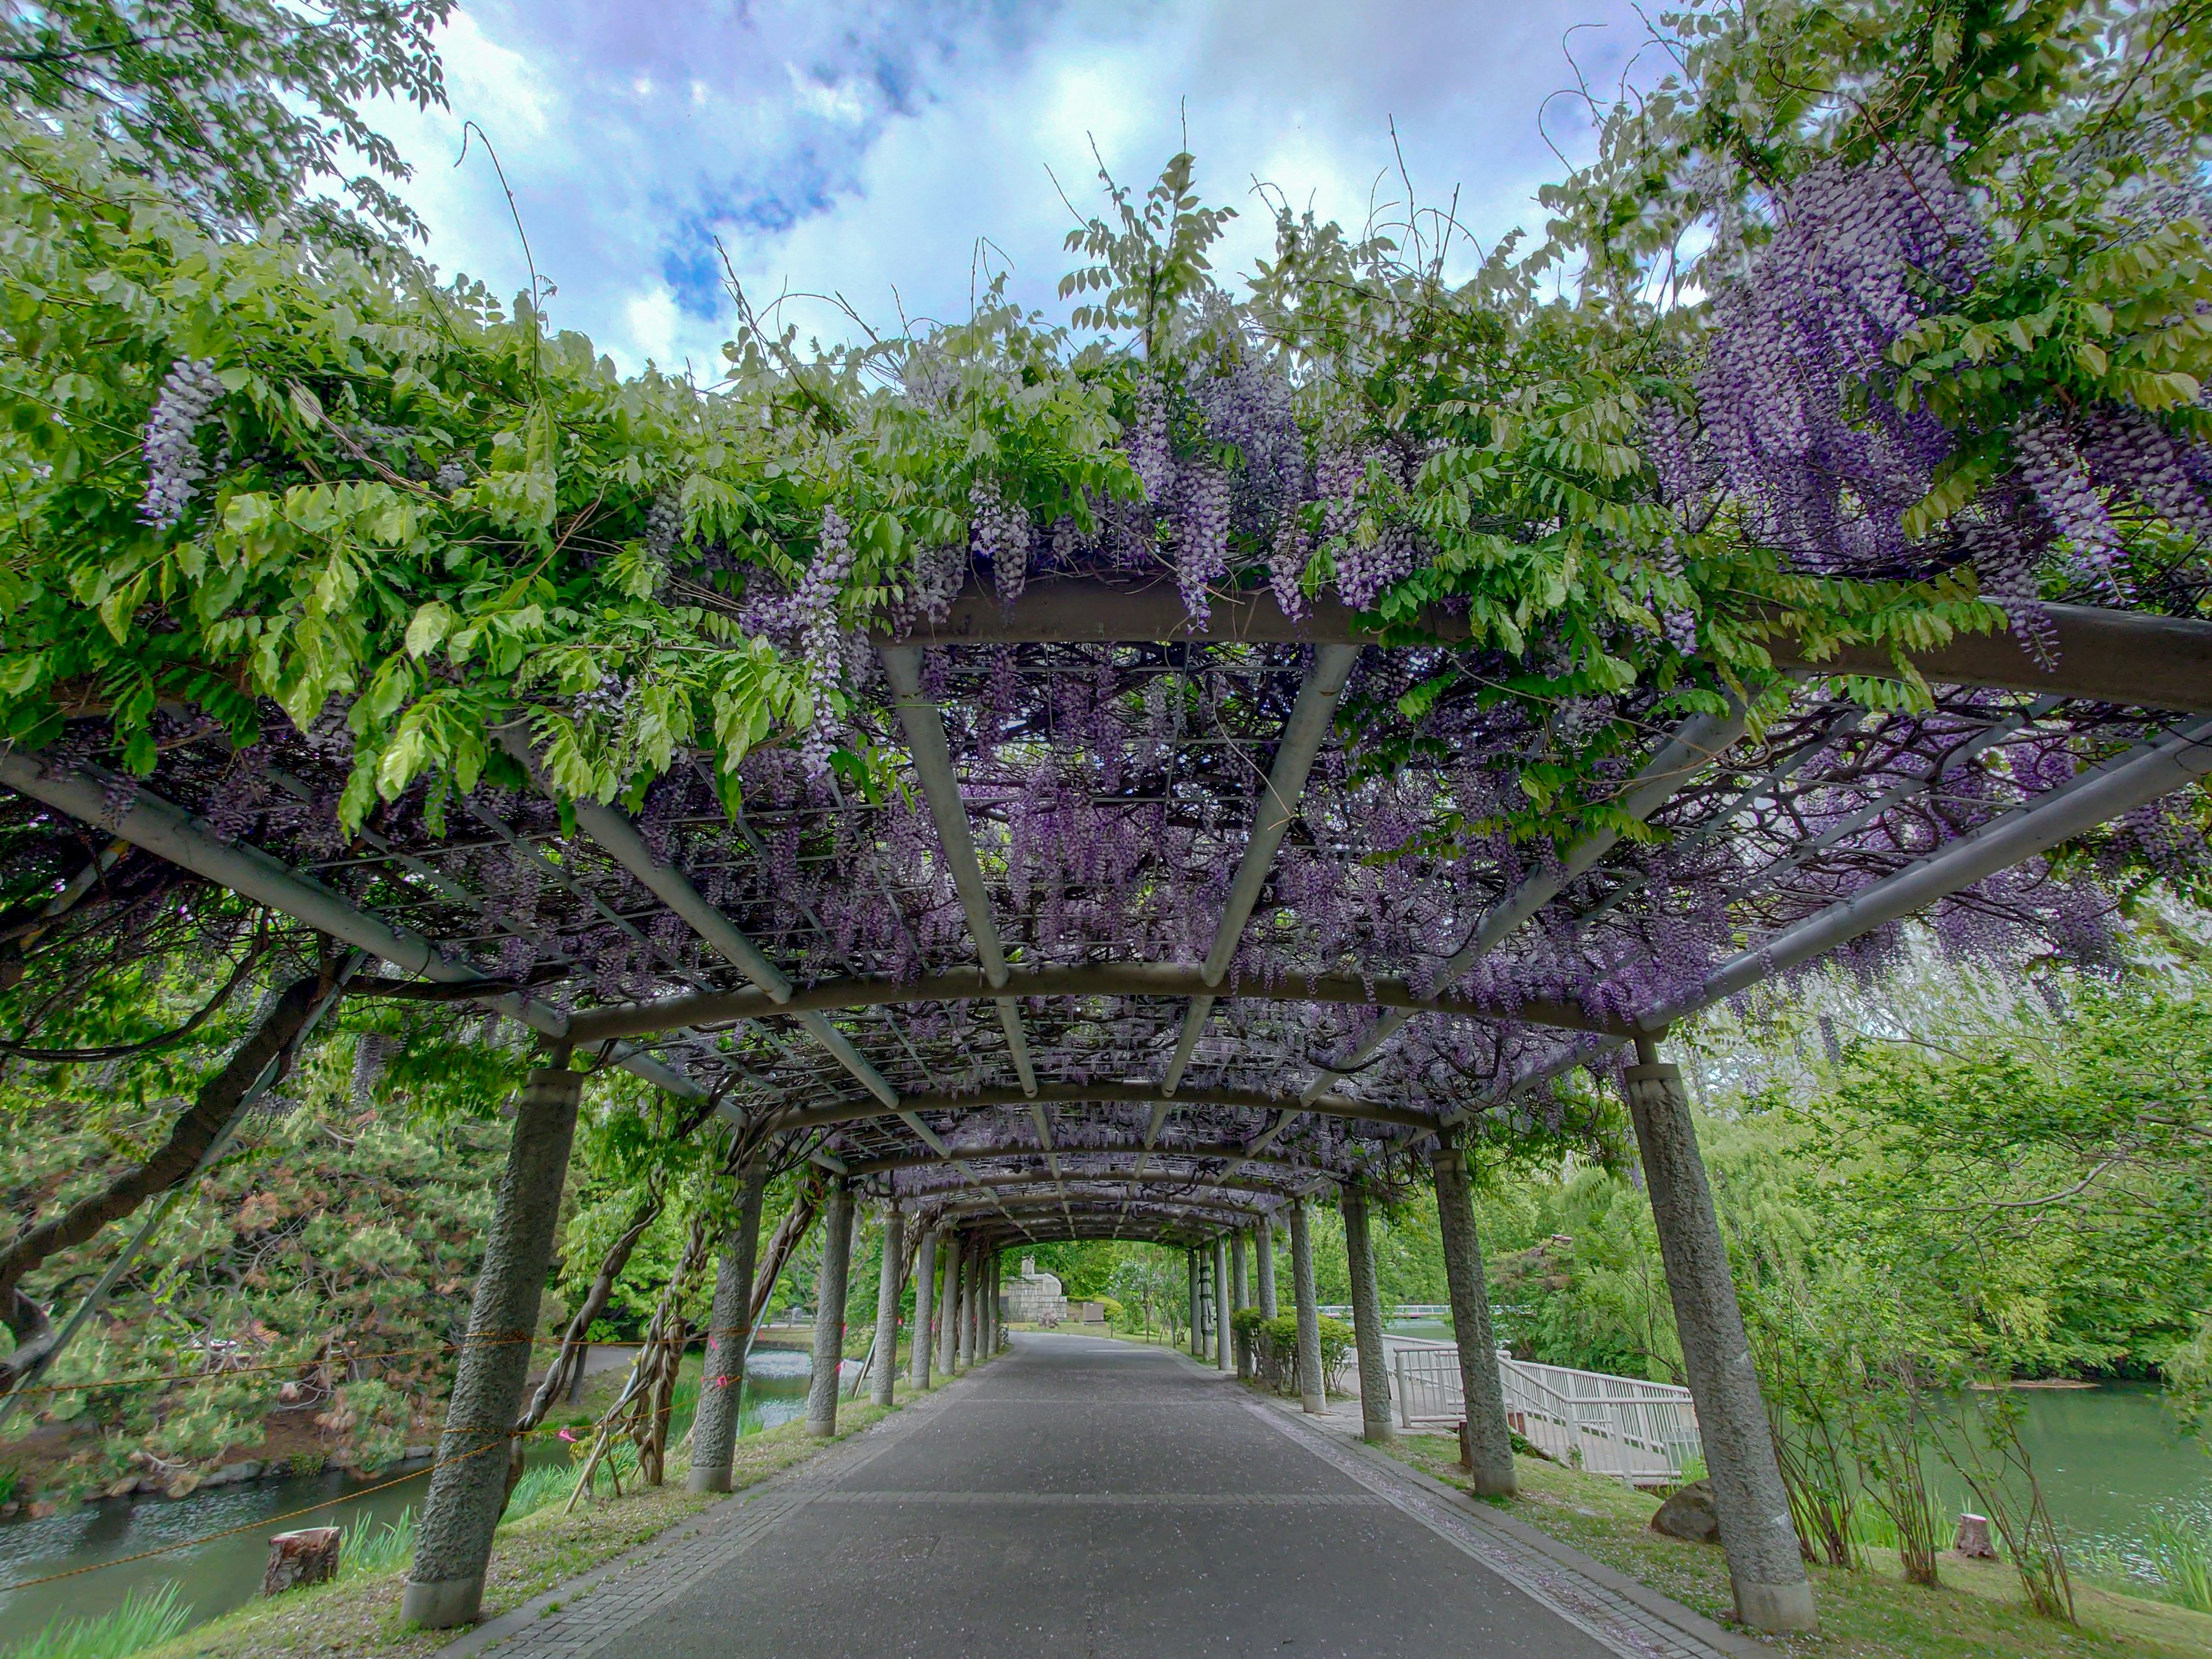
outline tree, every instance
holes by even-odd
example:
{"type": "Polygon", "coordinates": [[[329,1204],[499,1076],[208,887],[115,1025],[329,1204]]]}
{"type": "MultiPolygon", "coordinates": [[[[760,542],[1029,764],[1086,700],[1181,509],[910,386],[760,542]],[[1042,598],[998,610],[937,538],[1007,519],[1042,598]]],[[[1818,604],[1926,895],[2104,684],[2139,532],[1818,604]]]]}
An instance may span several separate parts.
{"type": "Polygon", "coordinates": [[[360,106],[375,96],[403,99],[422,107],[445,103],[443,74],[432,36],[450,14],[452,0],[337,0],[309,12],[274,0],[49,0],[0,12],[0,92],[16,112],[89,126],[125,166],[162,185],[212,229],[244,236],[270,220],[362,246],[371,228],[420,229],[419,220],[389,186],[408,175],[394,148],[364,119],[360,106]],[[320,193],[325,183],[341,184],[366,222],[347,216],[320,193]],[[366,162],[370,171],[345,179],[350,157],[366,162]]]}

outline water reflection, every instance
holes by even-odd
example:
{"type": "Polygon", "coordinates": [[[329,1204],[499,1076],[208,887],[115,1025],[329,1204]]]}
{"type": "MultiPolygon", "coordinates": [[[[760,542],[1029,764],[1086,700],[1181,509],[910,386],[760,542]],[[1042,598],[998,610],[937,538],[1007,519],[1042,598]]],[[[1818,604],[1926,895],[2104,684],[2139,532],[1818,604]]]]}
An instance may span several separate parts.
{"type": "MultiPolygon", "coordinates": [[[[0,1584],[48,1580],[0,1594],[0,1630],[10,1642],[36,1631],[53,1618],[98,1615],[116,1607],[134,1588],[146,1594],[174,1579],[198,1624],[258,1595],[270,1533],[295,1527],[387,1523],[422,1501],[428,1470],[391,1484],[337,1474],[252,1482],[173,1500],[155,1497],[93,1502],[46,1518],[0,1522],[0,1584]]],[[[757,1433],[802,1415],[811,1370],[809,1353],[758,1349],[749,1357],[742,1434],[757,1433]]],[[[531,1445],[530,1466],[568,1463],[571,1448],[549,1437],[531,1445]]],[[[672,1425],[672,1442],[689,1430],[688,1417],[672,1425]]]]}

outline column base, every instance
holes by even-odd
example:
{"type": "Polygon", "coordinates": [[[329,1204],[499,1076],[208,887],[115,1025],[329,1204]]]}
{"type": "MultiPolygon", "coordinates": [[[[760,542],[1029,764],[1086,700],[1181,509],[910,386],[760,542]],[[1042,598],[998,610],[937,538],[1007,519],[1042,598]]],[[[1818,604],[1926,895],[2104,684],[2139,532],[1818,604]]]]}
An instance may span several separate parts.
{"type": "Polygon", "coordinates": [[[834,1437],[836,1432],[836,1425],[834,1420],[824,1424],[810,1419],[805,1425],[805,1431],[811,1437],[834,1437]]]}
{"type": "Polygon", "coordinates": [[[1739,1581],[1733,1584],[1738,1621],[1748,1626],[1768,1632],[1812,1632],[1818,1629],[1817,1613],[1809,1581],[1802,1579],[1789,1583],[1765,1584],[1739,1581]]]}
{"type": "Polygon", "coordinates": [[[694,1464],[687,1477],[686,1489],[692,1493],[728,1493],[732,1489],[732,1476],[729,1468],[714,1469],[694,1464]]]}
{"type": "Polygon", "coordinates": [[[1308,1393],[1302,1396],[1303,1409],[1309,1414],[1324,1414],[1327,1409],[1325,1396],[1320,1394],[1308,1393]]]}
{"type": "Polygon", "coordinates": [[[1397,1432],[1395,1425],[1387,1421],[1370,1421],[1364,1422],[1363,1428],[1363,1437],[1370,1443],[1388,1443],[1396,1441],[1397,1432]]]}
{"type": "Polygon", "coordinates": [[[441,1629],[473,1624],[479,1619],[485,1575],[480,1572],[471,1576],[425,1583],[408,1580],[404,1585],[401,1608],[401,1620],[428,1629],[441,1629]]]}

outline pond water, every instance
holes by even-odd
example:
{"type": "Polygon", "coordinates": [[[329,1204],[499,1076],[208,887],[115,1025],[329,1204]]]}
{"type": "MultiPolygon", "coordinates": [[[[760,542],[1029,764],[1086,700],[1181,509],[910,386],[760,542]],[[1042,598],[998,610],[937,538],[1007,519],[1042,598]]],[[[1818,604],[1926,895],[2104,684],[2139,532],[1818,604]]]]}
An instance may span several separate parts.
{"type": "MultiPolygon", "coordinates": [[[[386,1523],[422,1502],[428,1475],[427,1469],[371,1493],[356,1496],[380,1481],[339,1474],[254,1481],[172,1500],[156,1497],[97,1501],[41,1519],[0,1522],[0,1644],[10,1645],[57,1619],[98,1615],[116,1607],[132,1589],[145,1595],[173,1580],[196,1624],[238,1607],[258,1594],[271,1533],[296,1528],[386,1523]]],[[[807,1353],[763,1349],[748,1356],[746,1402],[741,1432],[750,1435],[802,1415],[811,1361],[807,1353]]],[[[571,1449],[556,1439],[531,1446],[530,1466],[567,1463],[571,1449]]],[[[672,1445],[689,1427],[687,1418],[672,1425],[672,1445]]]]}
{"type": "MultiPolygon", "coordinates": [[[[2139,1561],[2145,1560],[2148,1528],[2160,1516],[2212,1534],[2212,1459],[2204,1444],[2179,1436],[2154,1384],[2124,1383],[2083,1389],[2027,1389],[2014,1391],[2024,1408],[2023,1439],[2055,1521],[2069,1540],[2139,1561]]],[[[1931,1457],[1929,1481],[1945,1513],[1972,1508],[1960,1477],[1931,1457]]],[[[1386,1328],[1393,1334],[1440,1341],[1451,1340],[1450,1326],[1439,1319],[1389,1321],[1386,1328]]]]}
{"type": "Polygon", "coordinates": [[[2179,1436],[2154,1384],[2119,1384],[2088,1389],[2019,1390],[2027,1409],[2022,1437],[2057,1523],[2072,1538],[2138,1554],[2148,1524],[2158,1513],[2212,1532],[2212,1459],[2203,1444],[2179,1436]]]}

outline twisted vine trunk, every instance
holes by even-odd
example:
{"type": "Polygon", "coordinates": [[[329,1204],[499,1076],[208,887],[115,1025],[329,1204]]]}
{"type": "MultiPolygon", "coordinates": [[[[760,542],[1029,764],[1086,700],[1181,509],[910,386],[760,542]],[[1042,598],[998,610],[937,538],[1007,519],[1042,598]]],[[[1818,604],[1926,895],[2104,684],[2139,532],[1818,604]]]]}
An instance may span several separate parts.
{"type": "Polygon", "coordinates": [[[817,1217],[824,1193],[824,1182],[818,1173],[811,1173],[794,1194],[793,1204],[779,1222],[766,1247],[752,1289],[750,1314],[752,1327],[756,1329],[777,1280],[817,1217]]]}
{"type": "Polygon", "coordinates": [[[663,1484],[668,1432],[672,1412],[673,1395],[690,1328],[683,1304],[691,1280],[708,1255],[708,1233],[704,1214],[694,1217],[686,1245],[657,1309],[647,1337],[647,1343],[657,1345],[658,1367],[648,1408],[637,1425],[641,1469],[648,1486],[663,1484]]]}
{"type": "Polygon", "coordinates": [[[657,1188],[648,1190],[625,1229],[608,1249],[584,1299],[564,1331],[561,1348],[516,1426],[522,1431],[538,1427],[552,1407],[574,1384],[589,1346],[588,1329],[607,1306],[613,1287],[642,1237],[659,1214],[665,1200],[657,1188]]]}
{"type": "Polygon", "coordinates": [[[22,1229],[0,1249],[0,1311],[19,1346],[0,1364],[0,1393],[4,1393],[51,1346],[53,1337],[46,1313],[20,1286],[24,1277],[56,1255],[90,1241],[111,1223],[127,1218],[145,1203],[188,1179],[264,1071],[284,1057],[313,1017],[330,983],[325,975],[303,976],[283,988],[221,1071],[203,1084],[191,1106],[174,1121],[163,1144],[137,1166],[46,1221],[22,1229]]]}

